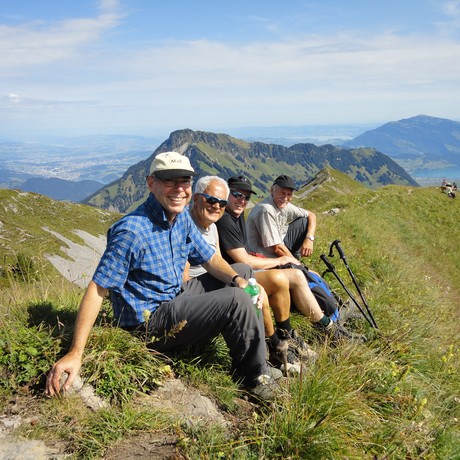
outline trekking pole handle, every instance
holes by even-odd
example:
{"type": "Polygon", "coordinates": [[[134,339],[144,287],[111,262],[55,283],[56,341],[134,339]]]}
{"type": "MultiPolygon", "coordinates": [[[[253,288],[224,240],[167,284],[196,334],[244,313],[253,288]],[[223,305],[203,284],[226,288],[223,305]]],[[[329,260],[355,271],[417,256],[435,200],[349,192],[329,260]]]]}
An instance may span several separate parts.
{"type": "Polygon", "coordinates": [[[337,250],[339,253],[341,259],[345,260],[345,256],[342,248],[340,244],[340,240],[336,240],[336,246],[337,250]]]}
{"type": "Polygon", "coordinates": [[[334,265],[332,264],[326,256],[327,255],[322,254],[320,257],[320,259],[324,262],[328,269],[328,271],[334,271],[335,269],[334,265]]]}
{"type": "Polygon", "coordinates": [[[340,245],[340,240],[337,239],[332,242],[330,246],[329,257],[333,257],[333,250],[334,246],[336,247],[341,259],[344,259],[345,257],[342,247],[340,245]]]}

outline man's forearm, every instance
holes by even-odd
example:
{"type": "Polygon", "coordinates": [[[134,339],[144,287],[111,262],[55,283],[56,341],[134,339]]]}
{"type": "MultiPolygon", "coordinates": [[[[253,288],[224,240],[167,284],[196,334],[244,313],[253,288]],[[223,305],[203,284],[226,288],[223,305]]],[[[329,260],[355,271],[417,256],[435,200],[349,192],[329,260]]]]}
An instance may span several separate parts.
{"type": "Polygon", "coordinates": [[[68,353],[82,355],[89,335],[99,312],[104,298],[107,292],[107,289],[102,288],[92,281],[91,281],[81,301],[75,325],[72,343],[68,353]]]}
{"type": "Polygon", "coordinates": [[[66,391],[70,389],[81,367],[83,353],[88,337],[96,319],[107,291],[91,281],[86,291],[80,304],[74,331],[72,344],[68,353],[53,365],[47,377],[46,388],[46,394],[53,397],[62,391],[66,391]],[[64,373],[67,373],[67,377],[64,382],[60,380],[64,373]]]}
{"type": "MultiPolygon", "coordinates": [[[[215,253],[212,257],[207,263],[203,264],[203,267],[214,277],[226,284],[229,285],[231,284],[232,280],[237,274],[235,271],[219,254],[215,253]]],[[[237,286],[242,287],[246,286],[248,283],[241,278],[238,278],[237,282],[237,286]]]]}
{"type": "Polygon", "coordinates": [[[294,257],[287,247],[285,245],[281,244],[278,245],[274,246],[273,247],[274,251],[278,258],[279,257],[287,256],[290,257],[294,257]]]}
{"type": "Polygon", "coordinates": [[[316,232],[316,224],[317,226],[316,220],[316,216],[313,212],[309,211],[308,219],[307,224],[307,229],[306,238],[311,237],[315,238],[314,237],[316,232]]]}

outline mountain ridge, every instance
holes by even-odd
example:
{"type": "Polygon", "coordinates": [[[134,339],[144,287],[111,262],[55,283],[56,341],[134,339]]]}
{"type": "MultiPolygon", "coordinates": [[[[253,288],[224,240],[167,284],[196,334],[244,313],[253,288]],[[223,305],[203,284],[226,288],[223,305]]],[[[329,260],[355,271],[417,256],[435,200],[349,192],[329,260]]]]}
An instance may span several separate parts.
{"type": "Polygon", "coordinates": [[[352,140],[341,144],[347,148],[372,147],[388,155],[404,167],[412,176],[424,170],[434,170],[444,168],[460,169],[460,122],[447,119],[422,115],[387,123],[375,129],[363,133],[352,140]]]}
{"type": "Polygon", "coordinates": [[[235,138],[226,134],[184,129],[174,131],[153,153],[150,157],[134,165],[119,179],[109,184],[82,202],[118,212],[125,212],[132,209],[146,197],[145,177],[149,174],[150,166],[157,153],[173,150],[186,155],[199,175],[214,174],[226,179],[233,175],[243,174],[251,180],[256,190],[261,194],[266,194],[274,180],[280,174],[287,174],[293,177],[299,186],[306,182],[322,169],[328,167],[342,171],[371,188],[389,184],[418,185],[403,168],[387,156],[373,149],[347,149],[328,144],[321,146],[310,144],[297,144],[287,147],[275,144],[267,144],[260,142],[250,142],[235,138]]]}

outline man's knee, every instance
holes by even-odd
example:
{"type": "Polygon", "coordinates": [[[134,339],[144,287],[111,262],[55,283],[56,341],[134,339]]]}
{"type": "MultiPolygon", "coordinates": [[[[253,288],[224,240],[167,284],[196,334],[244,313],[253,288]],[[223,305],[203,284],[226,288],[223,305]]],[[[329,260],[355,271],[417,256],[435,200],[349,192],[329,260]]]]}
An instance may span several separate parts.
{"type": "Polygon", "coordinates": [[[242,289],[235,287],[229,287],[215,291],[218,295],[217,305],[218,303],[221,307],[222,312],[226,311],[231,313],[229,314],[235,314],[238,310],[244,311],[251,307],[252,307],[252,301],[248,294],[242,289]]]}
{"type": "Polygon", "coordinates": [[[288,228],[292,230],[300,231],[301,232],[305,231],[308,227],[308,217],[298,217],[289,224],[288,228]]]}
{"type": "Polygon", "coordinates": [[[232,308],[232,314],[234,318],[238,318],[250,328],[257,327],[256,325],[259,321],[260,310],[258,310],[257,305],[254,305],[251,298],[244,290],[238,288],[226,289],[229,290],[233,290],[234,294],[232,308]]]}
{"type": "Polygon", "coordinates": [[[283,270],[269,270],[267,273],[269,274],[267,282],[272,286],[273,286],[275,290],[284,289],[289,289],[289,280],[283,270]]]}
{"type": "Polygon", "coordinates": [[[308,286],[304,273],[300,270],[298,269],[292,268],[286,270],[290,273],[288,273],[289,281],[289,285],[290,289],[308,286]]]}

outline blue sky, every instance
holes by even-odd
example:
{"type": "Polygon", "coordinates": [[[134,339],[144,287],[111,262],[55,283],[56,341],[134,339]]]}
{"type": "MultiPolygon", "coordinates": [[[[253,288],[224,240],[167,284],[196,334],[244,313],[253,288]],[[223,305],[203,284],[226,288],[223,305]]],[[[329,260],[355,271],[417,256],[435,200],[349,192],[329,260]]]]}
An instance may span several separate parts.
{"type": "Polygon", "coordinates": [[[231,0],[197,1],[183,0],[81,0],[70,2],[50,0],[0,0],[0,137],[24,139],[42,135],[130,134],[167,136],[171,130],[186,128],[225,132],[237,127],[258,126],[353,124],[376,125],[421,114],[460,120],[460,0],[319,0],[315,1],[231,0]]]}

